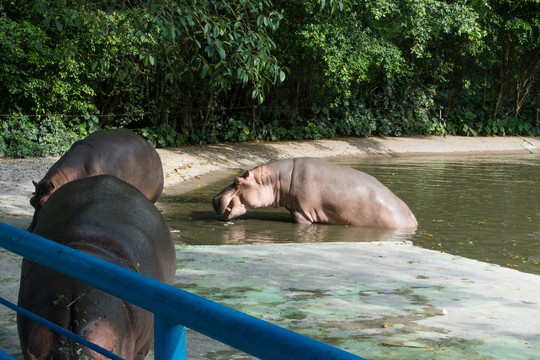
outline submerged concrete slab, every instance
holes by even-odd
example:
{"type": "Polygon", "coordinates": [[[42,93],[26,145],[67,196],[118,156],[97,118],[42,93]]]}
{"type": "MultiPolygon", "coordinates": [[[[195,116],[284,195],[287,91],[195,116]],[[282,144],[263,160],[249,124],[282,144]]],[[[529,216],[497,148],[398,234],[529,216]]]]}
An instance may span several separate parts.
{"type": "MultiPolygon", "coordinates": [[[[370,359],[400,358],[404,359],[534,359],[540,354],[540,277],[514,270],[413,246],[409,242],[387,243],[336,243],[177,247],[177,261],[176,286],[215,301],[370,359]]],[[[192,332],[188,332],[188,359],[250,359],[246,355],[192,332]]]]}

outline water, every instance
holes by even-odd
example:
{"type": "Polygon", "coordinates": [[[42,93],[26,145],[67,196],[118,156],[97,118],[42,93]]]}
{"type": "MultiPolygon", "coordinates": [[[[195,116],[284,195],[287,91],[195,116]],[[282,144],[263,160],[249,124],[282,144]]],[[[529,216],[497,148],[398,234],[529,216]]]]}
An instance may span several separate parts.
{"type": "Polygon", "coordinates": [[[409,240],[419,246],[533,273],[540,274],[540,192],[538,186],[540,178],[540,156],[526,155],[408,157],[343,158],[334,161],[372,174],[407,203],[418,219],[419,227],[415,232],[364,227],[354,227],[318,224],[314,225],[301,225],[292,223],[288,210],[270,208],[250,210],[239,219],[227,222],[214,212],[211,203],[212,197],[232,182],[236,175],[185,194],[174,196],[163,194],[158,204],[168,221],[176,242],[194,245],[301,242],[409,240]]]}
{"type": "Polygon", "coordinates": [[[390,188],[409,205],[417,217],[419,224],[416,234],[411,237],[414,244],[425,248],[432,249],[534,273],[540,274],[540,190],[538,186],[540,179],[540,157],[532,155],[468,157],[414,158],[402,158],[389,162],[379,160],[363,164],[347,164],[373,174],[390,188]]]}

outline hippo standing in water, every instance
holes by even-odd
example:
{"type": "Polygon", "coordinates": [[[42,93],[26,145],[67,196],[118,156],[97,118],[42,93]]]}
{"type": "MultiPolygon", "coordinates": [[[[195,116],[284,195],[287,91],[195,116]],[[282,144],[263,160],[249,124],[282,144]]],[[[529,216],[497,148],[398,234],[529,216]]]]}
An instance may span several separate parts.
{"type": "Polygon", "coordinates": [[[40,209],[51,195],[64,184],[77,179],[96,175],[107,174],[112,175],[136,187],[152,202],[157,201],[163,189],[164,180],[162,164],[159,156],[156,151],[145,139],[128,129],[100,130],[81,140],[74,143],[67,153],[62,156],[49,170],[42,180],[38,183],[34,182],[35,192],[30,201],[35,210],[34,216],[28,230],[33,231],[40,209]]]}
{"type": "MultiPolygon", "coordinates": [[[[73,181],[59,188],[45,204],[35,225],[35,233],[46,238],[171,285],[175,272],[175,251],[166,222],[153,204],[134,187],[112,176],[102,175],[73,181]]],[[[115,297],[23,258],[18,305],[77,334],[126,359],[144,359],[153,341],[153,314],[115,297]]],[[[102,358],[94,352],[69,341],[45,327],[29,320],[21,315],[17,319],[21,346],[25,359],[89,359],[102,358]]]]}
{"type": "Polygon", "coordinates": [[[227,220],[240,216],[250,208],[257,208],[269,206],[287,208],[291,213],[295,223],[316,223],[341,224],[393,228],[415,228],[418,224],[414,215],[406,204],[375,178],[363,172],[347,167],[336,165],[318,158],[293,158],[264,164],[246,172],[242,177],[236,178],[234,182],[213,198],[213,208],[227,220]]]}

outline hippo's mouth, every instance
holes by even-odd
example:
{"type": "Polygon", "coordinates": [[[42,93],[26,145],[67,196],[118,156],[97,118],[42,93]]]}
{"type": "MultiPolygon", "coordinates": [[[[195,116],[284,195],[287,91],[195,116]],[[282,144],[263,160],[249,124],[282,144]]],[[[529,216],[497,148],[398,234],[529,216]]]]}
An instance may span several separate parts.
{"type": "Polygon", "coordinates": [[[223,216],[226,221],[236,218],[246,213],[246,207],[242,205],[244,204],[233,203],[233,201],[231,201],[225,208],[223,212],[223,216]]]}
{"type": "Polygon", "coordinates": [[[223,215],[224,219],[227,220],[231,217],[231,213],[233,212],[233,207],[232,200],[227,203],[225,202],[223,198],[214,197],[213,202],[214,209],[218,214],[223,215]]]}
{"type": "Polygon", "coordinates": [[[223,213],[224,219],[228,221],[229,220],[237,217],[246,211],[242,211],[238,206],[233,206],[232,202],[225,207],[225,208],[223,213]]]}
{"type": "Polygon", "coordinates": [[[224,210],[223,214],[225,219],[228,220],[229,220],[229,217],[232,212],[232,208],[230,202],[229,204],[224,210]]]}
{"type": "Polygon", "coordinates": [[[224,219],[228,221],[229,220],[237,217],[245,213],[247,209],[243,203],[235,196],[235,192],[233,186],[230,186],[213,198],[213,206],[216,213],[223,215],[224,219]]]}

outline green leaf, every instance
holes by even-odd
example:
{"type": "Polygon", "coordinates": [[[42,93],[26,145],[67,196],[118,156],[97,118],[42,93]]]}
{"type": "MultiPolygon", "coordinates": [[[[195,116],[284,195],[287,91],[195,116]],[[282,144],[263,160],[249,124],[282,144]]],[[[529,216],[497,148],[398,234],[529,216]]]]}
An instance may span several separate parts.
{"type": "Polygon", "coordinates": [[[221,59],[223,62],[226,58],[226,52],[224,48],[222,47],[220,47],[217,49],[221,59]]]}
{"type": "Polygon", "coordinates": [[[56,294],[55,298],[53,300],[53,304],[56,305],[57,305],[62,302],[65,296],[61,294],[56,294]]]}
{"type": "Polygon", "coordinates": [[[57,32],[62,32],[63,26],[59,19],[55,19],[55,21],[56,29],[59,31],[57,32]]]}
{"type": "Polygon", "coordinates": [[[79,133],[84,136],[87,136],[87,132],[86,127],[84,124],[79,124],[79,133]]]}
{"type": "Polygon", "coordinates": [[[201,79],[204,79],[208,72],[209,68],[208,64],[205,64],[202,69],[201,74],[201,79]]]}

